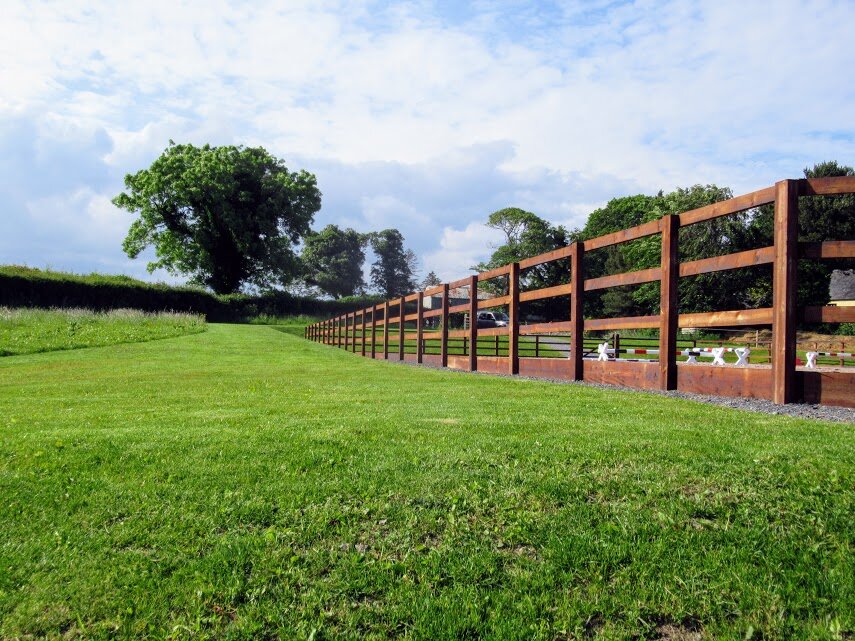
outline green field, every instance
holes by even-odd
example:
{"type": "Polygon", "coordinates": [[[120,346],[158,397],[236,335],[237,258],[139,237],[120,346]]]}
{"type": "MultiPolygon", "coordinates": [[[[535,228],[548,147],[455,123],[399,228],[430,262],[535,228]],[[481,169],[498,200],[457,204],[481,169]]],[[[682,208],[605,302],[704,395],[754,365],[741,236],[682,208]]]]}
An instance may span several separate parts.
{"type": "Polygon", "coordinates": [[[0,358],[0,638],[299,639],[764,639],[848,639],[855,633],[855,524],[855,427],[750,413],[659,396],[436,370],[364,359],[301,339],[299,326],[210,325],[206,332],[158,341],[0,358]]]}

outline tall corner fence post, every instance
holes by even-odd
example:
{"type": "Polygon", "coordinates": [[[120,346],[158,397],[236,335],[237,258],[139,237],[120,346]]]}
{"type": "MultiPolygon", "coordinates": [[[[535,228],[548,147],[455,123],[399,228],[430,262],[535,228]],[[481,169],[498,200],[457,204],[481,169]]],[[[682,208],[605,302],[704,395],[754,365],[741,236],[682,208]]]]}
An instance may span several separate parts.
{"type": "Polygon", "coordinates": [[[383,310],[383,359],[387,361],[389,353],[389,301],[384,301],[383,310]]]}
{"type": "Polygon", "coordinates": [[[798,180],[784,180],[776,183],[775,188],[774,221],[774,239],[775,255],[773,267],[772,355],[773,401],[778,404],[795,402],[796,313],[797,238],[798,234],[798,180]]]}
{"type": "Polygon", "coordinates": [[[398,325],[398,356],[400,361],[404,361],[405,347],[405,296],[400,296],[398,303],[399,308],[398,325]]]}
{"type": "Polygon", "coordinates": [[[442,301],[441,332],[441,367],[448,367],[448,334],[449,312],[449,287],[447,283],[442,285],[442,301]]]}
{"type": "Polygon", "coordinates": [[[361,312],[361,356],[366,357],[366,341],[367,325],[366,320],[367,308],[364,308],[361,312]]]}
{"type": "Polygon", "coordinates": [[[509,281],[509,301],[508,344],[508,373],[514,375],[519,373],[519,274],[520,270],[518,261],[511,264],[508,277],[509,281]]]}
{"type": "Polygon", "coordinates": [[[661,259],[659,343],[659,386],[661,390],[673,390],[677,388],[676,341],[678,325],[679,231],[679,216],[667,215],[662,218],[661,247],[661,259]]]}
{"type": "Polygon", "coordinates": [[[422,363],[423,324],[423,303],[422,292],[418,292],[417,297],[417,309],[416,332],[417,336],[416,345],[416,359],[417,363],[422,363]]]}
{"type": "Polygon", "coordinates": [[[472,275],[469,279],[469,331],[468,335],[469,341],[469,371],[477,371],[477,309],[478,299],[477,295],[478,287],[478,275],[472,275]]]}
{"type": "Polygon", "coordinates": [[[575,240],[570,256],[571,268],[570,329],[571,333],[570,342],[570,355],[572,379],[578,381],[583,380],[584,374],[583,351],[584,326],[583,305],[584,279],[583,268],[584,246],[582,242],[575,240]]]}

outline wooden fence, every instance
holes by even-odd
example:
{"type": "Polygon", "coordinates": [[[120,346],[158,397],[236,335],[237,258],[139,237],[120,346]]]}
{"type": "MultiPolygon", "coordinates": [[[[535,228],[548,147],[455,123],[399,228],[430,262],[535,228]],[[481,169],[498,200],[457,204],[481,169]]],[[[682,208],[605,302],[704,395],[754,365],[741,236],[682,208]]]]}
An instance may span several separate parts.
{"type": "Polygon", "coordinates": [[[596,382],[645,389],[679,390],[707,394],[772,399],[775,403],[806,402],[855,407],[855,372],[832,369],[806,370],[796,366],[796,326],[798,321],[830,323],[855,322],[855,307],[796,307],[796,268],[798,259],[832,259],[855,258],[855,240],[832,240],[814,243],[798,243],[798,197],[855,193],[855,177],[782,180],[773,186],[687,212],[672,215],[600,237],[575,243],[562,248],[308,326],[305,337],[372,358],[406,360],[463,370],[596,382]],[[766,264],[772,264],[773,307],[685,314],[678,313],[678,278],[766,264]],[[774,238],[771,246],[681,263],[679,259],[679,229],[767,204],[774,204],[774,238]],[[736,368],[678,362],[677,336],[679,327],[707,328],[772,326],[771,364],[736,368]],[[660,281],[660,314],[647,316],[585,319],[582,312],[585,291],[660,281]],[[654,268],[585,279],[582,257],[588,252],[654,235],[661,235],[661,264],[654,268]],[[583,332],[659,328],[657,362],[599,361],[587,358],[583,332]],[[520,303],[561,296],[569,297],[569,321],[524,325],[519,322],[520,303]],[[569,258],[569,283],[537,290],[520,292],[520,270],[569,258]],[[563,359],[521,355],[530,336],[568,332],[569,349],[563,359]],[[449,315],[465,313],[474,320],[479,309],[507,308],[508,327],[478,328],[474,321],[464,330],[449,329],[449,315]],[[479,301],[478,285],[499,278],[506,279],[505,294],[479,301]],[[450,305],[449,291],[468,288],[468,300],[463,304],[450,305]],[[442,319],[436,332],[426,329],[427,319],[442,319]],[[495,353],[483,348],[485,339],[495,344],[495,353]],[[426,309],[426,300],[439,301],[437,308],[426,309]],[[465,342],[463,348],[452,346],[454,340],[465,342]]]}

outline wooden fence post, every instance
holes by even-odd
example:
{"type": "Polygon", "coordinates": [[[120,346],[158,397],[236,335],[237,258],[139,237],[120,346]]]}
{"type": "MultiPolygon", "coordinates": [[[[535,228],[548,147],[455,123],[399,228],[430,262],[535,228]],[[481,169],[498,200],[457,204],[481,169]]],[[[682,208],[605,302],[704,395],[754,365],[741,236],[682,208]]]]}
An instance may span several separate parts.
{"type": "Polygon", "coordinates": [[[378,306],[376,304],[372,306],[371,313],[371,344],[370,355],[373,360],[376,356],[376,318],[378,306]]]}
{"type": "Polygon", "coordinates": [[[422,351],[423,329],[423,306],[422,293],[419,291],[417,299],[417,323],[416,327],[417,339],[416,351],[417,359],[416,357],[417,363],[422,363],[422,351]]]}
{"type": "Polygon", "coordinates": [[[344,348],[345,352],[350,350],[350,340],[349,342],[350,334],[350,314],[346,312],[344,322],[344,348]]]}
{"type": "Polygon", "coordinates": [[[775,257],[773,265],[772,357],[773,401],[779,405],[795,401],[796,315],[796,287],[798,220],[798,180],[784,180],[776,183],[775,187],[776,195],[774,209],[774,237],[775,257]]]}
{"type": "Polygon", "coordinates": [[[583,268],[584,246],[582,242],[576,241],[573,245],[573,249],[570,255],[571,263],[571,292],[570,319],[571,329],[570,350],[572,380],[582,381],[584,376],[583,370],[584,330],[583,303],[584,279],[583,268]]]}
{"type": "Polygon", "coordinates": [[[337,335],[338,339],[338,347],[341,348],[343,347],[343,331],[344,315],[340,315],[338,319],[338,331],[337,335]]]}
{"type": "Polygon", "coordinates": [[[469,277],[469,290],[470,294],[469,307],[469,367],[470,371],[477,371],[477,292],[478,278],[476,274],[469,277]]]}
{"type": "Polygon", "coordinates": [[[510,265],[509,280],[509,291],[508,354],[508,372],[513,375],[518,374],[519,368],[519,263],[515,262],[510,265]]]}
{"type": "Polygon", "coordinates": [[[354,311],[352,315],[352,335],[351,342],[352,352],[355,354],[357,350],[357,324],[356,326],[357,311],[354,311]]]}
{"type": "Polygon", "coordinates": [[[383,359],[386,360],[388,359],[389,335],[389,302],[388,300],[384,302],[384,312],[383,339],[383,359]]]}
{"type": "Polygon", "coordinates": [[[398,333],[399,337],[398,346],[399,361],[404,361],[405,347],[405,297],[399,297],[399,320],[398,333]]]}
{"type": "Polygon", "coordinates": [[[672,215],[662,217],[661,258],[659,346],[659,387],[663,390],[674,390],[677,386],[676,344],[678,321],[679,235],[679,217],[672,215]]]}
{"type": "Polygon", "coordinates": [[[364,308],[361,313],[361,356],[366,357],[366,332],[367,328],[366,317],[367,308],[364,308]]]}
{"type": "Polygon", "coordinates": [[[442,301],[441,332],[441,367],[447,367],[448,363],[448,337],[449,309],[449,288],[448,284],[442,284],[442,301]]]}

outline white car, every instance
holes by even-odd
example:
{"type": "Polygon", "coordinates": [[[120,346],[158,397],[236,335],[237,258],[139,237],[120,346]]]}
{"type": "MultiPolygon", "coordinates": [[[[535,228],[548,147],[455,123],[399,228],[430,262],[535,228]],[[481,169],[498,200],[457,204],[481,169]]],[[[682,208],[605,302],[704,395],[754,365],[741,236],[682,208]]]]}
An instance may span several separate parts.
{"type": "Polygon", "coordinates": [[[504,327],[508,326],[509,318],[504,312],[494,312],[486,311],[484,312],[479,312],[477,316],[477,328],[504,327]]]}

